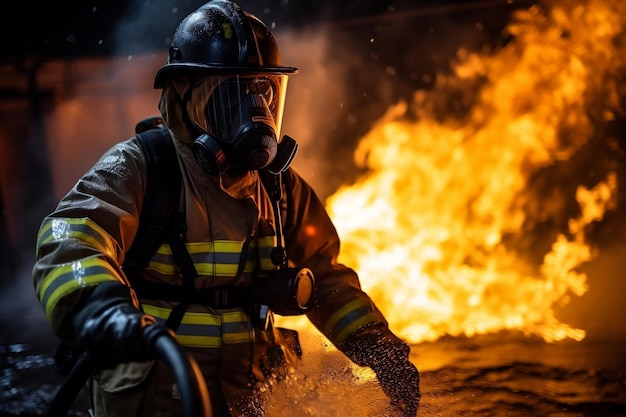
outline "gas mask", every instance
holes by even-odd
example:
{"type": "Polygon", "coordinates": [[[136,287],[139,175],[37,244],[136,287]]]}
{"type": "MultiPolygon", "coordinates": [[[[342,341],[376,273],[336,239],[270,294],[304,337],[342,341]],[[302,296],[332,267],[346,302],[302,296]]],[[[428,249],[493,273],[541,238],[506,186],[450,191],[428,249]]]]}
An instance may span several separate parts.
{"type": "Polygon", "coordinates": [[[293,159],[297,146],[293,139],[286,137],[278,141],[285,97],[287,76],[282,74],[244,74],[212,76],[203,78],[193,86],[188,104],[188,113],[191,120],[203,133],[195,140],[192,147],[194,156],[199,165],[211,175],[220,175],[230,168],[248,171],[267,169],[277,172],[284,170],[293,159]]]}

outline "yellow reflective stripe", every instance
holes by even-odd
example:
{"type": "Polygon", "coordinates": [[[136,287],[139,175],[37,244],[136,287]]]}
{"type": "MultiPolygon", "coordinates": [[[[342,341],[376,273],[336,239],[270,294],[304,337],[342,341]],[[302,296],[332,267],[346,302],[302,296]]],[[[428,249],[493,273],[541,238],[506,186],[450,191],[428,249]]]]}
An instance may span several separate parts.
{"type": "Polygon", "coordinates": [[[249,320],[249,316],[245,313],[242,311],[232,311],[230,312],[226,312],[222,314],[224,324],[225,323],[231,323],[246,322],[249,320]]]}
{"type": "MultiPolygon", "coordinates": [[[[194,347],[218,348],[223,344],[246,343],[250,342],[254,340],[254,332],[251,324],[248,315],[240,311],[228,312],[219,315],[207,313],[191,312],[186,312],[176,332],[176,338],[179,343],[185,346],[194,347]]],[[[169,316],[171,309],[143,304],[143,311],[147,314],[154,316],[163,325],[169,316]]]]}
{"type": "Polygon", "coordinates": [[[95,257],[60,265],[55,268],[40,281],[37,290],[37,294],[41,303],[44,307],[47,317],[51,318],[54,309],[61,298],[78,288],[86,287],[99,284],[100,282],[119,280],[118,274],[107,262],[100,258],[95,257]]]}
{"type": "Polygon", "coordinates": [[[189,335],[182,335],[176,334],[175,337],[179,344],[189,347],[208,348],[220,348],[222,343],[220,337],[195,336],[189,335]]]}
{"type": "MultiPolygon", "coordinates": [[[[231,277],[236,275],[239,270],[244,241],[228,241],[220,240],[213,242],[196,242],[186,243],[186,247],[193,261],[198,275],[210,276],[231,277]]],[[[275,268],[271,260],[271,251],[274,246],[274,236],[258,238],[248,249],[247,258],[242,272],[252,272],[256,266],[259,257],[261,270],[270,270],[275,268]],[[252,255],[252,251],[256,250],[257,243],[259,247],[259,256],[252,255]]],[[[173,275],[178,273],[178,267],[171,250],[168,244],[162,244],[149,263],[148,268],[163,275],[173,275]]]]}
{"type": "MultiPolygon", "coordinates": [[[[196,269],[199,275],[224,276],[235,276],[239,268],[238,264],[216,264],[208,262],[195,262],[196,269]]],[[[250,265],[250,262],[247,262],[246,265],[250,265]]],[[[252,271],[249,268],[247,272],[252,271]]]]}
{"type": "Polygon", "coordinates": [[[251,332],[227,333],[223,334],[222,336],[223,344],[227,344],[246,343],[251,341],[254,339],[252,330],[251,332]]]}
{"type": "Polygon", "coordinates": [[[345,305],[331,316],[324,327],[325,331],[335,343],[340,344],[351,334],[362,326],[381,319],[378,314],[374,309],[370,301],[365,299],[357,299],[350,302],[345,305]]]}
{"type": "Polygon", "coordinates": [[[161,244],[147,266],[147,269],[155,271],[160,273],[164,275],[172,275],[177,274],[178,270],[178,264],[174,261],[173,254],[171,248],[168,244],[161,244]]]}
{"type": "Polygon", "coordinates": [[[261,258],[261,270],[265,271],[269,271],[275,269],[276,269],[276,265],[272,262],[270,258],[261,258]]]}
{"type": "Polygon", "coordinates": [[[261,270],[270,270],[275,269],[275,265],[273,263],[271,259],[271,253],[275,245],[275,236],[268,236],[266,237],[261,237],[257,238],[258,251],[259,251],[260,266],[261,270]]]}
{"type": "Polygon", "coordinates": [[[224,331],[222,335],[223,343],[228,344],[249,342],[254,340],[254,331],[248,315],[242,311],[233,311],[222,314],[223,326],[224,331]]]}
{"type": "Polygon", "coordinates": [[[160,254],[166,256],[171,256],[174,254],[173,253],[169,244],[162,244],[157,250],[156,254],[160,254]]]}
{"type": "Polygon", "coordinates": [[[375,321],[373,316],[363,316],[358,319],[350,322],[350,324],[342,329],[340,332],[334,335],[333,339],[336,344],[340,344],[344,342],[346,338],[363,326],[375,321]]]}
{"type": "Polygon", "coordinates": [[[258,247],[263,248],[273,248],[275,245],[275,237],[273,236],[267,236],[263,237],[259,237],[256,239],[256,243],[258,247]]]}
{"type": "Polygon", "coordinates": [[[39,229],[37,239],[37,250],[44,244],[51,242],[72,239],[77,240],[106,254],[112,257],[116,256],[115,248],[117,244],[107,232],[89,218],[47,218],[39,229]]]}
{"type": "Polygon", "coordinates": [[[222,322],[219,315],[214,315],[206,313],[186,312],[182,320],[181,324],[205,325],[209,325],[220,326],[222,322]]]}
{"type": "Polygon", "coordinates": [[[234,241],[219,240],[212,242],[195,242],[187,243],[186,245],[190,254],[206,252],[213,252],[236,253],[241,253],[243,246],[243,241],[234,241]]]}
{"type": "Polygon", "coordinates": [[[356,299],[346,304],[340,309],[335,312],[328,320],[324,328],[326,334],[330,333],[339,320],[350,312],[360,307],[365,303],[360,299],[356,299]]]}

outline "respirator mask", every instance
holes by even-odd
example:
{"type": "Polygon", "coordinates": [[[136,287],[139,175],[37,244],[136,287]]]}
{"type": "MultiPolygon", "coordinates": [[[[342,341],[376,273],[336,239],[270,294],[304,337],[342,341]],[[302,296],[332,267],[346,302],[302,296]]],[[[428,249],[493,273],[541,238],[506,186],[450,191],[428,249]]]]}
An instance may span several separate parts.
{"type": "Polygon", "coordinates": [[[284,106],[287,78],[284,74],[238,74],[210,76],[202,79],[193,86],[188,106],[188,113],[191,120],[203,133],[195,140],[192,146],[194,156],[199,165],[211,175],[220,175],[230,168],[249,171],[267,168],[273,163],[275,170],[281,171],[291,162],[297,146],[292,139],[278,141],[284,106]]]}

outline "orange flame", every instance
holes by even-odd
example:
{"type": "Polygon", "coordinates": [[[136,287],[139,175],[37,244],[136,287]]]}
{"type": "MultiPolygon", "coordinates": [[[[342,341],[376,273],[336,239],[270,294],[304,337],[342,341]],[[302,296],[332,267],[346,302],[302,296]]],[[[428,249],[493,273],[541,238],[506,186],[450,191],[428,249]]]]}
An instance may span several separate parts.
{"type": "Polygon", "coordinates": [[[393,107],[359,143],[355,156],[357,164],[368,169],[366,174],[351,186],[344,186],[329,198],[327,206],[343,242],[340,261],[357,269],[364,288],[388,318],[392,329],[409,342],[432,341],[446,335],[473,335],[514,329],[552,342],[566,339],[583,340],[585,331],[560,322],[555,316],[555,307],[567,303],[571,294],[582,296],[587,290],[586,276],[575,270],[595,256],[585,236],[585,225],[602,219],[605,210],[614,208],[617,179],[613,173],[591,189],[580,185],[575,197],[581,209],[580,215],[570,220],[569,231],[559,234],[540,266],[532,264],[525,255],[506,243],[506,237],[528,233],[529,214],[526,208],[536,196],[528,192],[530,176],[577,153],[592,137],[595,127],[590,114],[601,109],[603,119],[610,119],[618,106],[615,75],[617,60],[621,58],[614,42],[626,25],[626,7],[623,1],[569,1],[517,12],[507,29],[513,38],[507,45],[490,54],[459,52],[459,61],[452,76],[439,78],[433,91],[417,91],[414,104],[401,103],[393,107]],[[439,103],[449,103],[459,96],[468,104],[462,115],[442,114],[439,103]]]}

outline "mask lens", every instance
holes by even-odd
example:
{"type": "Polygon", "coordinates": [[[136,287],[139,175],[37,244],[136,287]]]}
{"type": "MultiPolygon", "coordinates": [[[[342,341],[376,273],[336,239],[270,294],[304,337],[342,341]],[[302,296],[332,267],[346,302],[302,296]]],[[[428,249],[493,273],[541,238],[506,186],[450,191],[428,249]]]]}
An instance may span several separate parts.
{"type": "Polygon", "coordinates": [[[249,93],[263,96],[278,128],[282,117],[282,107],[284,100],[284,87],[287,76],[282,74],[272,75],[244,76],[240,75],[228,76],[214,76],[203,78],[194,85],[188,107],[190,117],[196,126],[205,131],[226,142],[230,141],[228,129],[232,122],[234,113],[238,110],[244,96],[249,93]]]}
{"type": "Polygon", "coordinates": [[[208,133],[213,133],[210,128],[211,120],[215,118],[216,114],[210,114],[209,101],[216,88],[226,78],[220,77],[206,77],[197,82],[192,88],[191,97],[187,104],[187,108],[190,119],[199,128],[208,133]]]}
{"type": "Polygon", "coordinates": [[[275,107],[274,99],[275,95],[274,92],[277,87],[268,77],[264,77],[262,78],[256,78],[252,79],[248,85],[250,92],[261,95],[264,97],[267,104],[271,111],[273,111],[273,107],[275,107]]]}
{"type": "Polygon", "coordinates": [[[243,96],[247,90],[244,80],[234,79],[229,79],[222,82],[215,87],[208,104],[212,106],[216,109],[225,110],[231,110],[236,108],[239,104],[243,96]]]}

